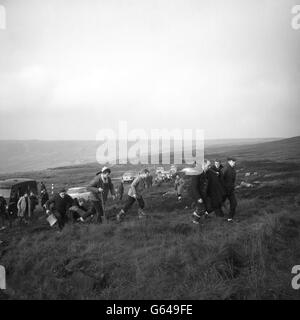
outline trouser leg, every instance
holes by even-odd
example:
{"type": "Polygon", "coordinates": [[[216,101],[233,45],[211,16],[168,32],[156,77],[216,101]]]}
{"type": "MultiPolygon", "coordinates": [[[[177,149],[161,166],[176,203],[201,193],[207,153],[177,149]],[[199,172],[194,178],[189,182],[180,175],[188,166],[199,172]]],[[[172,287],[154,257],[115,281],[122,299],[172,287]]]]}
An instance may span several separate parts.
{"type": "Polygon", "coordinates": [[[5,226],[5,213],[0,213],[0,228],[5,226]]]}
{"type": "Polygon", "coordinates": [[[143,210],[145,206],[145,203],[142,197],[141,197],[137,199],[138,205],[139,205],[138,214],[140,218],[144,216],[145,216],[145,214],[143,210]]]}
{"type": "Polygon", "coordinates": [[[124,213],[127,213],[134,203],[136,199],[130,196],[128,196],[127,200],[123,209],[124,213]]]}
{"type": "Polygon", "coordinates": [[[145,203],[142,197],[141,197],[137,199],[138,204],[140,209],[143,210],[145,206],[145,203]]]}
{"type": "Polygon", "coordinates": [[[61,217],[60,227],[61,231],[64,227],[66,223],[66,216],[64,213],[61,217]]]}
{"type": "Polygon", "coordinates": [[[103,209],[102,202],[100,201],[93,201],[93,207],[95,211],[96,215],[96,223],[102,223],[103,209]]]}
{"type": "Polygon", "coordinates": [[[217,217],[224,217],[224,214],[222,210],[222,207],[218,207],[220,208],[217,208],[214,210],[217,217]]]}
{"type": "Polygon", "coordinates": [[[82,214],[82,218],[85,219],[86,219],[91,216],[96,214],[96,210],[95,210],[94,206],[91,206],[86,212],[82,214]]]}
{"type": "Polygon", "coordinates": [[[13,218],[14,220],[13,213],[12,212],[8,212],[8,216],[9,226],[11,229],[13,225],[13,218]]]}
{"type": "Polygon", "coordinates": [[[31,215],[30,216],[33,221],[34,215],[34,210],[36,209],[32,209],[31,211],[31,215]]]}
{"type": "Polygon", "coordinates": [[[229,216],[232,220],[235,215],[236,211],[237,203],[236,197],[234,192],[233,192],[229,194],[228,197],[230,204],[230,209],[229,216]]]}
{"type": "Polygon", "coordinates": [[[60,231],[63,229],[66,223],[67,219],[67,213],[65,212],[56,212],[58,211],[54,212],[54,216],[55,216],[57,220],[57,224],[60,231]]]}
{"type": "Polygon", "coordinates": [[[70,210],[69,211],[69,218],[72,224],[74,224],[80,216],[79,215],[76,211],[70,210]]]}
{"type": "Polygon", "coordinates": [[[56,212],[54,214],[57,220],[57,222],[59,230],[62,230],[64,228],[65,222],[64,215],[62,213],[56,212]]]}

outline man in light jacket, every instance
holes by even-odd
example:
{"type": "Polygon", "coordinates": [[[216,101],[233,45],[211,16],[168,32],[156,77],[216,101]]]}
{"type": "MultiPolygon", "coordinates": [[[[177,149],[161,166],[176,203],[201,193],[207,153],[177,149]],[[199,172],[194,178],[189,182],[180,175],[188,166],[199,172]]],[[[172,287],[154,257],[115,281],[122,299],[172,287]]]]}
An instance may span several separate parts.
{"type": "Polygon", "coordinates": [[[91,200],[94,210],[96,213],[96,223],[102,223],[102,217],[104,214],[104,206],[110,191],[111,194],[114,200],[115,198],[115,192],[113,184],[110,177],[111,171],[109,168],[105,167],[100,171],[96,175],[88,185],[87,190],[91,192],[91,200]]]}
{"type": "Polygon", "coordinates": [[[27,222],[28,224],[28,219],[30,215],[31,207],[30,201],[29,200],[28,193],[26,193],[22,196],[21,196],[17,203],[17,205],[19,221],[21,224],[24,220],[26,224],[27,222]]]}
{"type": "Polygon", "coordinates": [[[145,204],[142,195],[142,193],[146,187],[146,180],[150,173],[148,169],[143,169],[135,179],[132,183],[129,189],[128,193],[128,197],[126,203],[124,207],[119,213],[117,216],[117,221],[121,221],[122,217],[127,213],[134,203],[136,200],[138,203],[139,207],[138,214],[139,218],[142,218],[146,215],[143,211],[145,204]]]}

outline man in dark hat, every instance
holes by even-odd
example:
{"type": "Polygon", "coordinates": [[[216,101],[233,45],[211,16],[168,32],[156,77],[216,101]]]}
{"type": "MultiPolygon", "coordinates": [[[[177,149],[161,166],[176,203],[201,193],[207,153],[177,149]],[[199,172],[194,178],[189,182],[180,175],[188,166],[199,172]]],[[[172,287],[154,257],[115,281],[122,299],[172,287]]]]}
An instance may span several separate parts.
{"type": "Polygon", "coordinates": [[[226,194],[224,200],[224,202],[228,199],[230,203],[230,209],[229,216],[227,221],[232,223],[236,212],[237,202],[235,194],[235,190],[236,172],[235,167],[236,163],[236,159],[233,157],[228,157],[227,162],[227,164],[222,171],[222,179],[226,194]]]}
{"type": "Polygon", "coordinates": [[[67,194],[65,189],[63,187],[58,193],[54,194],[54,195],[51,199],[47,201],[45,205],[46,207],[46,211],[47,215],[50,215],[52,210],[52,212],[55,216],[57,218],[59,230],[61,231],[64,227],[67,219],[67,212],[69,208],[73,205],[73,199],[67,194]]]}
{"type": "Polygon", "coordinates": [[[110,192],[114,200],[115,198],[115,192],[113,184],[110,177],[111,171],[108,167],[104,167],[101,171],[96,174],[96,175],[88,185],[87,190],[91,192],[91,199],[93,207],[96,213],[96,223],[102,223],[102,217],[104,214],[104,205],[107,200],[109,192],[110,192]]]}

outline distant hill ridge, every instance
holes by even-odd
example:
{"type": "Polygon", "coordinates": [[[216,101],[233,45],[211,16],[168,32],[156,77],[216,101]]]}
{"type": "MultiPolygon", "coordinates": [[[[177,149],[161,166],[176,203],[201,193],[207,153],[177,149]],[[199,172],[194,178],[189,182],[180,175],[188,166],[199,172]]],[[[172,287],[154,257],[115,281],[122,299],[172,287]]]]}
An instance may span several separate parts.
{"type": "MultiPolygon", "coordinates": [[[[252,160],[264,159],[268,159],[276,161],[300,161],[300,136],[274,141],[254,144],[241,146],[237,148],[232,147],[229,151],[231,156],[242,157],[245,161],[245,159],[252,160]]],[[[224,153],[219,151],[217,152],[212,152],[212,155],[218,155],[224,153]]]]}
{"type": "MultiPolygon", "coordinates": [[[[10,141],[4,140],[0,142],[0,173],[23,172],[57,167],[82,165],[83,164],[96,162],[96,151],[99,146],[99,141],[43,141],[39,140],[17,141],[10,141]]],[[[250,157],[259,157],[260,153],[265,153],[270,157],[282,158],[286,157],[291,160],[299,159],[300,136],[287,139],[237,139],[215,140],[205,140],[205,152],[211,154],[215,155],[219,153],[229,152],[236,155],[242,154],[250,157]]]]}

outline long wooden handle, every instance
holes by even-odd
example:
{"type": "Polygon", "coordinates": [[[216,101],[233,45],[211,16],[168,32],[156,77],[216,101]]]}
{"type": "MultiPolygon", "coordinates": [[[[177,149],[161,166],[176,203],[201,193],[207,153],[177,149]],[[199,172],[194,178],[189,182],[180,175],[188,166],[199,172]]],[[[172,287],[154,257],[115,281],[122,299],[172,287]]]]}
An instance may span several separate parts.
{"type": "Polygon", "coordinates": [[[101,202],[103,213],[103,217],[105,224],[107,222],[105,210],[104,201],[103,197],[103,193],[101,191],[100,195],[101,193],[101,202]]]}

